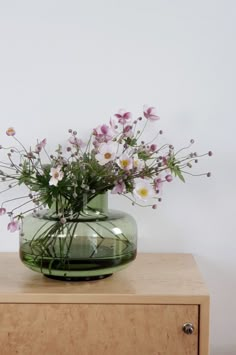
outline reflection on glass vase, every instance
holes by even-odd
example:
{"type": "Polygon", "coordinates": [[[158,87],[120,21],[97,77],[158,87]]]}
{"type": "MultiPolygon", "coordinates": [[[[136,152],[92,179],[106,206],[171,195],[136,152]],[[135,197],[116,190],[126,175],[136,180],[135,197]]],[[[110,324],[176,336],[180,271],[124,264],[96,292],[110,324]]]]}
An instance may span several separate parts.
{"type": "Polygon", "coordinates": [[[135,219],[126,213],[118,211],[108,211],[108,196],[106,192],[93,198],[88,204],[84,203],[83,209],[80,213],[78,218],[71,217],[64,221],[54,215],[53,209],[41,211],[40,213],[28,215],[24,220],[23,227],[20,238],[20,254],[22,262],[31,269],[52,278],[64,280],[87,280],[103,278],[126,267],[128,263],[134,260],[136,256],[137,244],[137,229],[135,219]]]}

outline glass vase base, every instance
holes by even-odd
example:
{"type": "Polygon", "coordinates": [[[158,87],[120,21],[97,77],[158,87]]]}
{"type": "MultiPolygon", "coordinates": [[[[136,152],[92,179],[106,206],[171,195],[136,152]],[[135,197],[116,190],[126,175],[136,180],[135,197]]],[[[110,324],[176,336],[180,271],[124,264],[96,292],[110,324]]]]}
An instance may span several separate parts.
{"type": "Polygon", "coordinates": [[[56,280],[63,281],[72,282],[85,281],[89,281],[100,280],[109,277],[113,275],[112,273],[109,274],[93,276],[74,277],[59,276],[47,275],[44,274],[45,277],[56,280]]]}
{"type": "Polygon", "coordinates": [[[73,281],[78,281],[97,280],[102,279],[110,275],[127,267],[136,257],[136,250],[131,251],[122,255],[114,255],[111,257],[96,258],[98,257],[88,258],[71,258],[43,257],[39,255],[37,256],[24,252],[22,247],[20,255],[21,259],[25,265],[32,270],[41,273],[45,276],[56,280],[73,281]]]}

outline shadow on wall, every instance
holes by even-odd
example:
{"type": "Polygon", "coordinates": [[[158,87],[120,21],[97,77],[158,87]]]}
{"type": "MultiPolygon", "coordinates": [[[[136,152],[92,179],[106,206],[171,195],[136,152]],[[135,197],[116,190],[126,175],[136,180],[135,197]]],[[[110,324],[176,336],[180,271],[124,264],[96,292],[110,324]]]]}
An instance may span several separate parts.
{"type": "Polygon", "coordinates": [[[235,321],[236,309],[235,298],[236,300],[236,276],[235,272],[236,268],[236,261],[232,262],[232,258],[229,254],[229,259],[225,260],[220,256],[209,257],[197,256],[196,259],[209,288],[211,299],[211,311],[210,331],[211,355],[236,355],[235,321]]]}

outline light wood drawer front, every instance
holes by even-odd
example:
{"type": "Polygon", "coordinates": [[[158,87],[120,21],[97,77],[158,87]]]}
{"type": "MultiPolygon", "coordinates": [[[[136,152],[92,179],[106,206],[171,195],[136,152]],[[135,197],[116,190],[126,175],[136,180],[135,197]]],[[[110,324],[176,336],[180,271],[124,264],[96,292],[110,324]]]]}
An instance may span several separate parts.
{"type": "Polygon", "coordinates": [[[181,355],[198,355],[198,305],[158,305],[92,304],[0,304],[0,333],[1,355],[42,355],[46,354],[53,355],[181,355]],[[192,335],[186,335],[182,330],[182,325],[188,321],[194,324],[195,330],[192,335]]]}

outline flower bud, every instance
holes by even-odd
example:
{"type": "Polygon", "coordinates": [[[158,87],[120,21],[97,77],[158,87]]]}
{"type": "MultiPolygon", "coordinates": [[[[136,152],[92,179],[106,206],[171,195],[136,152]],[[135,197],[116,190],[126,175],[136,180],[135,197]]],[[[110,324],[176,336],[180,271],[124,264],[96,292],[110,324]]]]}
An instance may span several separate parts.
{"type": "Polygon", "coordinates": [[[62,217],[60,220],[61,223],[64,224],[66,223],[66,218],[62,217]]]}
{"type": "Polygon", "coordinates": [[[1,209],[0,207],[0,216],[4,215],[5,213],[6,215],[6,209],[2,207],[1,209]]]}
{"type": "Polygon", "coordinates": [[[13,127],[11,127],[7,129],[6,134],[9,136],[14,136],[16,133],[13,127]]]}
{"type": "Polygon", "coordinates": [[[170,175],[166,175],[165,178],[167,182],[171,182],[173,179],[172,175],[168,174],[170,175]]]}
{"type": "Polygon", "coordinates": [[[151,144],[150,149],[153,153],[154,152],[157,150],[157,145],[155,144],[151,144]]]}

